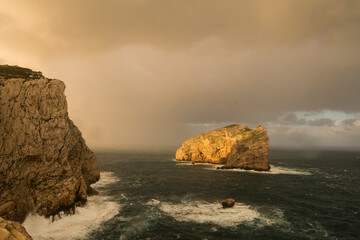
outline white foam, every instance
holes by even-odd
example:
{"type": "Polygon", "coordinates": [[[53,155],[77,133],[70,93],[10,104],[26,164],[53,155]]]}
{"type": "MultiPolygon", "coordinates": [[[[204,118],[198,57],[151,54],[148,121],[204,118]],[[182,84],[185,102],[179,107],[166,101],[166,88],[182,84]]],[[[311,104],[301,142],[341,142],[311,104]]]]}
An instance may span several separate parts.
{"type": "Polygon", "coordinates": [[[178,161],[173,159],[173,161],[176,161],[177,163],[176,165],[190,166],[191,165],[201,165],[206,166],[206,169],[209,170],[231,171],[234,172],[247,172],[261,174],[279,174],[300,175],[311,175],[311,173],[309,172],[297,169],[282,167],[271,165],[270,171],[257,171],[253,170],[235,169],[237,168],[231,169],[218,169],[218,167],[222,167],[224,165],[219,164],[207,163],[193,163],[189,161],[178,161]]]}
{"type": "Polygon", "coordinates": [[[194,162],[186,160],[180,160],[172,159],[170,160],[179,164],[190,165],[194,164],[199,165],[213,164],[214,163],[206,162],[194,162]]]}
{"type": "Polygon", "coordinates": [[[153,199],[149,200],[146,204],[146,205],[151,206],[156,206],[160,204],[160,201],[156,199],[153,199]]]}
{"type": "Polygon", "coordinates": [[[269,172],[265,172],[265,173],[272,174],[286,174],[303,175],[311,175],[311,173],[310,172],[297,169],[282,167],[272,166],[271,164],[271,168],[269,172]]]}
{"type": "Polygon", "coordinates": [[[222,165],[210,163],[206,163],[198,162],[194,163],[190,161],[175,161],[178,163],[175,165],[201,165],[199,166],[203,165],[206,166],[211,165],[209,166],[214,166],[218,167],[219,166],[224,166],[222,165]]]}
{"type": "Polygon", "coordinates": [[[35,214],[28,216],[23,224],[27,231],[33,238],[34,240],[57,239],[61,240],[65,239],[67,240],[74,239],[85,238],[87,234],[99,227],[101,223],[109,220],[119,213],[119,204],[115,202],[108,196],[104,196],[102,189],[108,185],[119,180],[113,173],[107,172],[103,172],[99,181],[91,186],[99,192],[99,195],[89,197],[86,205],[82,207],[77,207],[75,210],[75,214],[71,215],[65,215],[64,213],[60,213],[60,218],[51,223],[51,220],[35,214]]]}
{"type": "Polygon", "coordinates": [[[120,181],[120,179],[112,172],[101,172],[101,177],[99,181],[90,186],[97,190],[101,190],[101,188],[105,187],[113,183],[120,181]]]}
{"type": "Polygon", "coordinates": [[[221,167],[223,165],[214,165],[206,169],[211,170],[229,171],[234,172],[246,172],[260,174],[279,174],[298,175],[311,175],[311,173],[306,171],[301,170],[292,168],[281,167],[272,165],[270,165],[270,171],[257,171],[253,170],[235,169],[237,168],[231,169],[217,169],[217,167],[221,167]]]}
{"type": "Polygon", "coordinates": [[[190,222],[194,222],[202,224],[205,223],[210,223],[222,226],[223,227],[229,227],[236,226],[240,224],[254,224],[256,219],[266,225],[274,223],[269,219],[267,219],[262,216],[254,209],[249,206],[242,203],[237,203],[231,208],[222,209],[221,203],[216,202],[212,203],[201,201],[183,201],[177,204],[166,202],[162,202],[160,205],[160,209],[178,221],[190,222]]]}

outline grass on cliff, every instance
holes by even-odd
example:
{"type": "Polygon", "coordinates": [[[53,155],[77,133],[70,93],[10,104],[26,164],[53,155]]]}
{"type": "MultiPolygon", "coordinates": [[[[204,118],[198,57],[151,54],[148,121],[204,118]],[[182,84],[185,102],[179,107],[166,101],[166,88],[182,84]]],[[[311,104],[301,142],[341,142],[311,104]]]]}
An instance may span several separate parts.
{"type": "Polygon", "coordinates": [[[233,124],[229,125],[224,127],[225,128],[232,128],[238,126],[238,124],[233,124]]]}
{"type": "Polygon", "coordinates": [[[42,77],[42,73],[33,71],[31,69],[19,67],[20,66],[1,65],[0,66],[0,78],[8,79],[13,78],[33,79],[37,79],[41,77],[42,77]]]}
{"type": "Polygon", "coordinates": [[[194,141],[192,142],[196,143],[201,142],[204,138],[209,140],[213,140],[225,135],[226,131],[229,137],[230,136],[234,137],[238,135],[241,135],[246,138],[257,138],[263,135],[263,131],[259,131],[257,128],[256,130],[248,128],[247,126],[236,124],[232,124],[227,126],[220,128],[207,132],[200,134],[191,139],[194,141]]]}

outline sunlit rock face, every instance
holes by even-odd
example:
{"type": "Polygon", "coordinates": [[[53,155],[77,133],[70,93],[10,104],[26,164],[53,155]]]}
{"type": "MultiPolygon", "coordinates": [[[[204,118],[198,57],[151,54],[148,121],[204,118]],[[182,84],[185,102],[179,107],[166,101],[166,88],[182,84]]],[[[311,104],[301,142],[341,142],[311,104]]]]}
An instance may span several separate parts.
{"type": "Polygon", "coordinates": [[[180,161],[187,161],[220,164],[225,165],[221,168],[238,168],[262,171],[268,171],[270,168],[268,157],[269,139],[265,127],[261,126],[251,129],[246,126],[234,124],[202,134],[196,136],[184,142],[180,148],[176,151],[176,159],[180,161]]]}
{"type": "Polygon", "coordinates": [[[30,211],[36,211],[42,215],[48,216],[56,213],[60,210],[72,207],[74,203],[87,199],[87,193],[90,189],[90,184],[96,182],[100,176],[100,170],[94,153],[87,147],[79,129],[75,126],[68,116],[66,99],[64,94],[65,86],[63,82],[59,80],[45,78],[40,72],[34,72],[29,69],[13,66],[1,65],[0,70],[0,216],[6,219],[22,222],[30,211]]]}
{"type": "Polygon", "coordinates": [[[31,236],[27,233],[25,229],[20,223],[12,221],[6,220],[0,217],[0,239],[3,240],[32,240],[31,236]]]}

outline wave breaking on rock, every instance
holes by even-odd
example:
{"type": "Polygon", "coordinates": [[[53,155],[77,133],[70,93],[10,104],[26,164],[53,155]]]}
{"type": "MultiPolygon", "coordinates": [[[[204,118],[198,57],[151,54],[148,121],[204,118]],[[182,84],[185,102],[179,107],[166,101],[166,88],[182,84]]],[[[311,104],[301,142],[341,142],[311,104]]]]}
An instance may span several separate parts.
{"type": "Polygon", "coordinates": [[[46,78],[39,72],[35,72],[29,69],[16,66],[0,65],[0,190],[0,217],[11,220],[23,221],[28,213],[34,210],[40,215],[49,216],[66,209],[72,208],[76,202],[86,201],[88,194],[91,190],[90,185],[98,180],[100,175],[100,169],[95,155],[87,146],[79,130],[69,118],[66,98],[64,94],[65,86],[63,82],[59,80],[46,78]]]}

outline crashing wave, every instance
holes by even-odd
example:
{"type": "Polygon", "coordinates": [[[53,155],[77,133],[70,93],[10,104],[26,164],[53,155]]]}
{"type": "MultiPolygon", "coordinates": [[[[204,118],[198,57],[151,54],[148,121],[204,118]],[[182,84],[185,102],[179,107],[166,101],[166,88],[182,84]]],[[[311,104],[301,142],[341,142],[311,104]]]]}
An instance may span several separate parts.
{"type": "Polygon", "coordinates": [[[61,240],[64,239],[77,239],[86,237],[86,235],[98,228],[102,223],[109,220],[119,213],[119,204],[113,201],[110,196],[103,195],[106,191],[106,186],[119,181],[119,179],[111,172],[102,172],[100,180],[96,184],[91,185],[95,190],[99,191],[99,195],[89,197],[87,203],[83,206],[75,208],[75,214],[67,215],[62,212],[60,212],[58,217],[52,223],[52,219],[47,218],[34,214],[28,215],[23,225],[34,240],[57,239],[61,240]]]}

